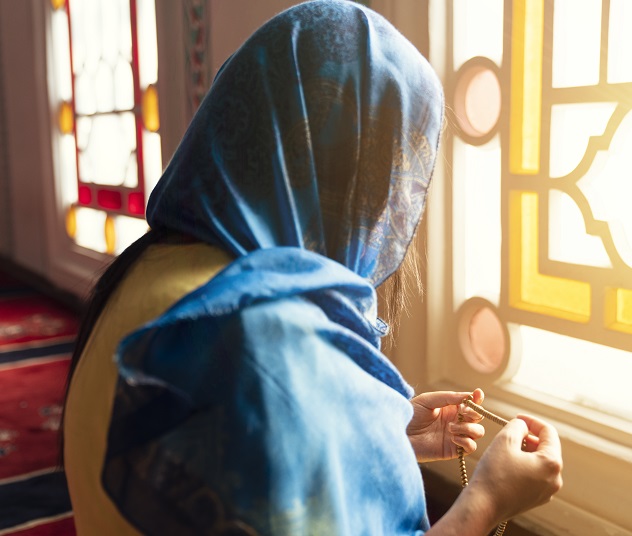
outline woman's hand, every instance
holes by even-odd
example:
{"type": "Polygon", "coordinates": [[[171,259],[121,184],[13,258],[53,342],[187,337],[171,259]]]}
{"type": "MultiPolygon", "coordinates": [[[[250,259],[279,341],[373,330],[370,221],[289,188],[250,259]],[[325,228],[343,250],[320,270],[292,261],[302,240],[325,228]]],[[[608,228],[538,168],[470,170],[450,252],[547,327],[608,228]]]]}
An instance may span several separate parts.
{"type": "Polygon", "coordinates": [[[485,396],[481,389],[476,389],[473,393],[467,392],[451,392],[447,391],[423,393],[411,400],[414,411],[413,417],[407,428],[407,433],[419,462],[424,462],[457,458],[457,446],[463,447],[464,453],[468,454],[476,450],[476,440],[482,438],[485,431],[483,426],[477,423],[483,418],[472,409],[462,405],[462,400],[472,394],[475,404],[481,404],[485,396]],[[463,422],[458,421],[459,412],[463,415],[463,422]]]}
{"type": "Polygon", "coordinates": [[[562,487],[562,455],[559,437],[555,429],[545,422],[530,416],[522,415],[508,423],[494,439],[480,460],[470,482],[471,491],[485,498],[497,511],[497,518],[508,519],[526,510],[546,503],[562,487]]]}
{"type": "Polygon", "coordinates": [[[546,503],[562,487],[562,457],[559,437],[555,429],[541,420],[524,415],[511,421],[499,432],[481,458],[468,485],[461,493],[450,509],[426,534],[432,536],[484,535],[501,522],[529,509],[546,503]]]}

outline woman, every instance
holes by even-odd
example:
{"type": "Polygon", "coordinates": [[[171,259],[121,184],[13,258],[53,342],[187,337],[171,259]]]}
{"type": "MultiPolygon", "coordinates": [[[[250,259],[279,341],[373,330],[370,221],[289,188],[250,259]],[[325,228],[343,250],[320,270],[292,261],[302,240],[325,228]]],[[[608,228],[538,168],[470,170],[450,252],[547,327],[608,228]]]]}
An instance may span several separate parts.
{"type": "Polygon", "coordinates": [[[223,66],[148,204],[148,218],[152,231],[118,258],[101,280],[77,348],[78,361],[69,386],[65,417],[65,463],[79,534],[371,534],[484,534],[495,522],[548,499],[560,482],[555,432],[538,420],[512,421],[490,448],[511,467],[509,480],[493,460],[484,458],[468,489],[435,528],[429,527],[417,461],[455,457],[457,444],[470,453],[483,432],[477,418],[464,411],[466,422],[456,423],[457,404],[468,393],[428,393],[410,401],[413,391],[378,349],[388,327],[376,316],[376,289],[401,265],[422,214],[435,160],[443,114],[441,84],[423,58],[393,27],[371,10],[343,0],[314,0],[286,11],[265,24],[223,66]],[[527,431],[526,421],[541,438],[536,455],[519,450],[527,431]],[[533,482],[534,475],[547,476],[547,483],[533,482]]]}

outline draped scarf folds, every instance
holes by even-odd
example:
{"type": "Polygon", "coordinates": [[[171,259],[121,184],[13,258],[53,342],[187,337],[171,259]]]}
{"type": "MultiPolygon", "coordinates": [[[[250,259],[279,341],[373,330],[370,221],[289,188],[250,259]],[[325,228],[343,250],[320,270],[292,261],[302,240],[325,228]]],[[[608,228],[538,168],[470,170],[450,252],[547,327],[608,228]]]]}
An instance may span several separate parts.
{"type": "Polygon", "coordinates": [[[400,265],[422,214],[435,159],[442,118],[442,93],[435,73],[417,50],[380,16],[350,2],[322,0],[303,4],[272,19],[252,36],[223,66],[149,201],[148,220],[151,226],[178,230],[223,247],[239,257],[257,249],[291,246],[308,249],[336,261],[377,286],[400,265]]]}

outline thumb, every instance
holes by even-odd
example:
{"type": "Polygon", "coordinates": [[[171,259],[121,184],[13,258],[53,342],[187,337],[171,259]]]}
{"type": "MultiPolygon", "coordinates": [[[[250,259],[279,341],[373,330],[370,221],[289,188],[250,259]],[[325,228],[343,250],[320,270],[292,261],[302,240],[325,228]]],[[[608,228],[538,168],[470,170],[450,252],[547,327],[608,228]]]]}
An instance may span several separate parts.
{"type": "Polygon", "coordinates": [[[510,448],[514,448],[521,450],[524,439],[529,435],[529,429],[525,421],[518,418],[514,418],[508,422],[508,424],[499,432],[506,437],[510,448]]]}
{"type": "Polygon", "coordinates": [[[461,403],[463,399],[471,395],[471,392],[435,391],[437,392],[431,392],[423,393],[412,399],[411,402],[418,404],[429,409],[433,409],[442,408],[451,405],[457,405],[461,403]]]}

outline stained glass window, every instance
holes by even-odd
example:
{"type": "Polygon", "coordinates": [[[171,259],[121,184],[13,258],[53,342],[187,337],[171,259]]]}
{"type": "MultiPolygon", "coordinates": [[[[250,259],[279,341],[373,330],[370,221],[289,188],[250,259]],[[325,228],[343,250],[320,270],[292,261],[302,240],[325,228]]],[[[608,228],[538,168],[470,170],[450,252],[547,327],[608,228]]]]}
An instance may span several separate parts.
{"type": "Polygon", "coordinates": [[[158,71],[155,8],[154,0],[51,0],[51,51],[53,80],[52,101],[57,114],[56,156],[58,179],[65,213],[66,233],[79,245],[98,251],[116,254],[147,230],[144,218],[146,199],[162,171],[157,88],[158,71]]]}
{"type": "Polygon", "coordinates": [[[451,125],[443,144],[449,160],[447,182],[452,185],[446,203],[453,228],[451,258],[453,308],[463,357],[469,371],[499,382],[506,382],[629,420],[627,386],[632,375],[632,199],[632,67],[629,57],[632,21],[632,2],[625,0],[451,0],[447,13],[452,35],[447,52],[447,92],[451,125]]]}

